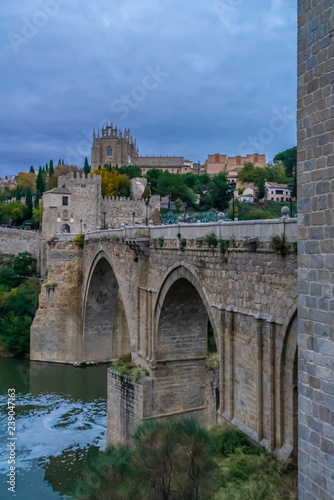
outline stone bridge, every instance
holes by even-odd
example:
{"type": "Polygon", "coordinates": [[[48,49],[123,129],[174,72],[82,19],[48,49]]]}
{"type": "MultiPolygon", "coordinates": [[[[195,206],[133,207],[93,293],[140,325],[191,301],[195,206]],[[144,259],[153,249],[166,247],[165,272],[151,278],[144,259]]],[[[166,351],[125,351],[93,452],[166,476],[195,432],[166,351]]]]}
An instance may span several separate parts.
{"type": "Polygon", "coordinates": [[[135,425],[145,418],[162,418],[177,415],[194,416],[207,425],[223,420],[231,422],[267,448],[282,456],[291,456],[297,450],[297,257],[294,251],[297,233],[297,221],[287,218],[267,221],[228,222],[151,227],[134,227],[86,234],[83,248],[74,245],[70,235],[63,235],[59,241],[48,244],[48,277],[42,288],[39,308],[31,330],[31,359],[67,363],[90,361],[106,362],[130,353],[134,362],[147,369],[148,375],[137,382],[119,377],[114,371],[108,371],[108,442],[128,440],[135,425]],[[207,349],[208,327],[211,323],[218,351],[219,370],[207,369],[207,349]],[[270,246],[272,236],[283,237],[288,247],[287,255],[282,255],[270,246]],[[218,247],[208,246],[208,234],[214,246],[220,239],[218,247]]]}

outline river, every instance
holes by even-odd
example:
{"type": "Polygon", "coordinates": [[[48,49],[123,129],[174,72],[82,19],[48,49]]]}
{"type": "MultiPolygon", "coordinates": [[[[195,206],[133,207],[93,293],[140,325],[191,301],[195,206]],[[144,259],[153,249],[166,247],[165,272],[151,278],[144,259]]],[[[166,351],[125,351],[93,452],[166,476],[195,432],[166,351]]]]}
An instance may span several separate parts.
{"type": "Polygon", "coordinates": [[[107,364],[82,368],[51,363],[43,363],[14,358],[0,358],[0,499],[41,500],[69,499],[77,479],[88,458],[105,447],[106,424],[107,364]],[[8,435],[13,428],[8,428],[8,391],[12,387],[15,391],[15,408],[15,431],[13,436],[8,435]],[[10,466],[8,462],[15,454],[15,493],[8,491],[8,475],[10,466]]]}

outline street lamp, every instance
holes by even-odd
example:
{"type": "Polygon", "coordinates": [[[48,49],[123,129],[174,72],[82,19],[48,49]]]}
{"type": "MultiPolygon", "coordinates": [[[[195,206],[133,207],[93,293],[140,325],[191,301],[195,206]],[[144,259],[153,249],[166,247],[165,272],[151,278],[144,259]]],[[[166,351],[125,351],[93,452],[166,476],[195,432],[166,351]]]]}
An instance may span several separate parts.
{"type": "Polygon", "coordinates": [[[232,179],[230,182],[230,191],[232,191],[232,218],[233,222],[235,218],[235,212],[234,195],[234,191],[236,187],[236,182],[232,179]]]}
{"type": "Polygon", "coordinates": [[[103,229],[106,229],[106,211],[104,211],[102,212],[103,216],[103,229]]]}
{"type": "Polygon", "coordinates": [[[80,224],[80,233],[82,233],[82,219],[79,220],[80,224]]]}
{"type": "Polygon", "coordinates": [[[290,182],[289,184],[288,182],[288,188],[290,191],[290,215],[291,219],[293,217],[292,210],[292,193],[294,186],[294,182],[290,182]]]}
{"type": "Polygon", "coordinates": [[[146,210],[146,227],[148,224],[148,210],[149,204],[149,200],[148,198],[145,202],[146,210]]]}

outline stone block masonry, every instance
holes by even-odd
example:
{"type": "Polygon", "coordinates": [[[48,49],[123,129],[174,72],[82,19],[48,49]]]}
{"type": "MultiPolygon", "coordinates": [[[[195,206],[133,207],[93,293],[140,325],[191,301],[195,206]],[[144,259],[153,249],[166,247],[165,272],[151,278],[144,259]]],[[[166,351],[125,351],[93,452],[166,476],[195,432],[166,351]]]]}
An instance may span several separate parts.
{"type": "Polygon", "coordinates": [[[298,210],[300,215],[298,236],[299,240],[299,318],[298,322],[299,338],[299,496],[300,500],[333,499],[334,495],[334,222],[334,102],[333,94],[334,78],[334,0],[298,0],[299,29],[298,34],[298,210]]]}

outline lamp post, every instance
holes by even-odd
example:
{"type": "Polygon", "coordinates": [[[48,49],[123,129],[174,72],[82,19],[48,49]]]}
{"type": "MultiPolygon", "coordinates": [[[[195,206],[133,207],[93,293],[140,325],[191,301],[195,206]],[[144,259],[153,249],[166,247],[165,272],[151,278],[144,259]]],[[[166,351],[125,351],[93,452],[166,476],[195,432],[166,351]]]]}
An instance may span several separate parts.
{"type": "Polygon", "coordinates": [[[80,224],[80,233],[82,233],[82,219],[79,220],[80,224]]]}
{"type": "Polygon", "coordinates": [[[104,211],[102,212],[103,218],[102,222],[101,226],[102,224],[102,229],[106,229],[106,211],[104,211]]]}
{"type": "Polygon", "coordinates": [[[148,224],[148,212],[149,204],[149,200],[148,198],[145,202],[146,210],[146,227],[148,224]]]}
{"type": "Polygon", "coordinates": [[[290,215],[291,219],[293,217],[292,208],[292,193],[294,186],[294,182],[290,182],[289,184],[288,182],[288,188],[290,191],[290,215]]]}
{"type": "Polygon", "coordinates": [[[134,212],[136,211],[132,212],[133,222],[133,227],[135,224],[135,219],[136,213],[134,212]]]}
{"type": "Polygon", "coordinates": [[[230,191],[232,191],[232,218],[234,222],[235,216],[235,212],[234,195],[234,191],[236,187],[236,182],[232,179],[230,182],[230,191]]]}

